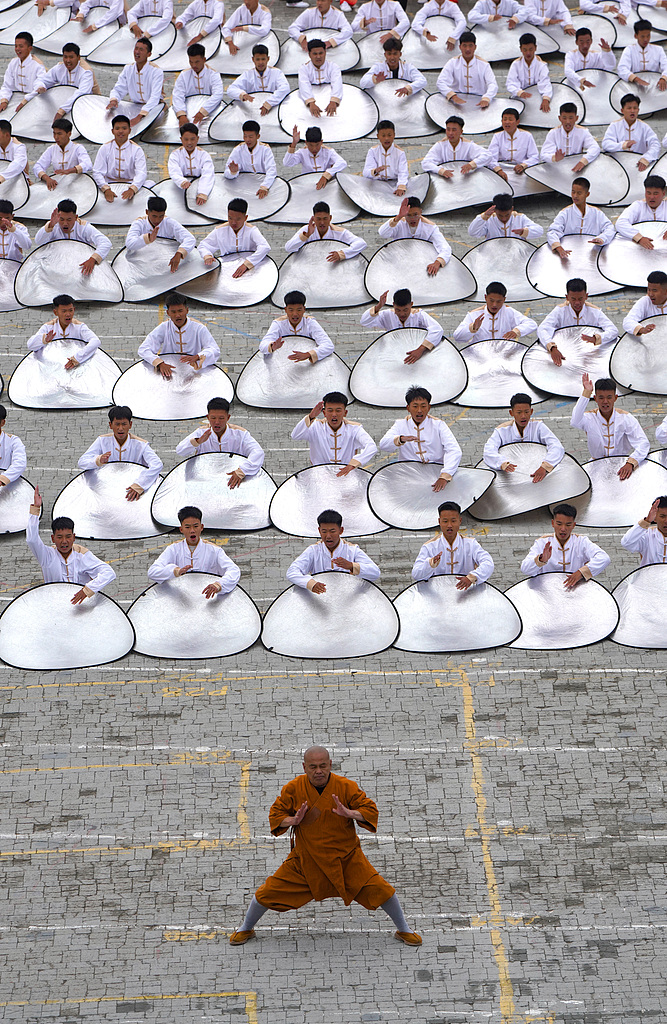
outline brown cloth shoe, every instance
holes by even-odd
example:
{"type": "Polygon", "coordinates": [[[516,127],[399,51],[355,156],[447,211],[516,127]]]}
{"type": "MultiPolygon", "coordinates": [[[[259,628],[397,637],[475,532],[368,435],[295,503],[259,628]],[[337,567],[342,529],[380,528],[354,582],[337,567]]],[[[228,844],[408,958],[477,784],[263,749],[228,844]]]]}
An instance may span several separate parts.
{"type": "Polygon", "coordinates": [[[232,933],[229,939],[230,944],[235,945],[241,945],[245,943],[255,936],[255,930],[252,929],[248,931],[237,930],[232,933]]]}
{"type": "MultiPolygon", "coordinates": [[[[396,931],[394,937],[406,944],[412,946],[418,946],[422,944],[422,938],[417,932],[408,932],[396,931]]],[[[238,933],[242,935],[247,933],[238,933]]]]}

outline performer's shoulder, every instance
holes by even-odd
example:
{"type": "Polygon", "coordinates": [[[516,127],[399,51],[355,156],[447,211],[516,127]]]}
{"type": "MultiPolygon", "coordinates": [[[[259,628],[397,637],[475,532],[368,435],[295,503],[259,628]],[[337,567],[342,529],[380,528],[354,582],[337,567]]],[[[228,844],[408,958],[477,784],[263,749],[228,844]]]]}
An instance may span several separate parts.
{"type": "Polygon", "coordinates": [[[514,421],[510,420],[499,424],[496,429],[501,429],[509,427],[513,425],[514,421]]]}
{"type": "Polygon", "coordinates": [[[238,431],[247,432],[247,428],[242,426],[229,422],[227,424],[227,429],[235,430],[238,431]]]}
{"type": "Polygon", "coordinates": [[[77,543],[73,544],[73,550],[81,554],[88,553],[89,549],[82,545],[77,543]]]}
{"type": "Polygon", "coordinates": [[[131,432],[130,433],[129,435],[131,439],[139,441],[141,443],[148,443],[147,440],[140,437],[131,432]]]}

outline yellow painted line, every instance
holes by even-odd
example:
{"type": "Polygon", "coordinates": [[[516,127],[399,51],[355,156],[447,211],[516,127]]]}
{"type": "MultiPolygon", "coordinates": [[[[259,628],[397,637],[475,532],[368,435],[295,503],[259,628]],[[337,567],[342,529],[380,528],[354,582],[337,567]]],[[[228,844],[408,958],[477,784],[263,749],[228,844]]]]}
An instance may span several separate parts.
{"type": "Polygon", "coordinates": [[[257,1024],[257,993],[253,991],[221,991],[217,992],[137,995],[112,995],[57,999],[34,1000],[13,1000],[0,1002],[0,1008],[9,1007],[27,1007],[92,1004],[99,1004],[113,1002],[143,1002],[198,999],[209,999],[239,997],[244,999],[245,1007],[245,1013],[248,1024],[257,1024]]]}
{"type": "Polygon", "coordinates": [[[159,165],[160,169],[162,172],[162,177],[165,178],[169,177],[168,165],[169,153],[169,145],[165,144],[163,157],[163,161],[159,165]]]}

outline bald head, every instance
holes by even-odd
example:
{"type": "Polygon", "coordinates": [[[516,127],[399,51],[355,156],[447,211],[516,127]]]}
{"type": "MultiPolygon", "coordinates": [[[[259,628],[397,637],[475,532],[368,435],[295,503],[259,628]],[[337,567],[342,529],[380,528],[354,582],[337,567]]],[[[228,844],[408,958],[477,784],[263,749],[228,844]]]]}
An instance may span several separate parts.
{"type": "Polygon", "coordinates": [[[323,787],[327,784],[331,771],[332,764],[329,752],[326,748],[317,745],[309,747],[304,753],[303,758],[303,767],[308,780],[316,787],[323,787]]]}

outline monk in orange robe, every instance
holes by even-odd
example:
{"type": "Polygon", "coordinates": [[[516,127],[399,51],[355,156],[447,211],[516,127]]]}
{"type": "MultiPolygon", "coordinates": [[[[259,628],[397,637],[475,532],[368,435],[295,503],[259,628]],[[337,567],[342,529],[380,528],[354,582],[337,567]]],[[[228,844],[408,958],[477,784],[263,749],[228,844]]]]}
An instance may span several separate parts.
{"type": "Polygon", "coordinates": [[[374,834],[377,830],[378,808],[354,781],[332,773],[330,755],[326,748],[314,746],[305,751],[303,763],[305,774],[286,784],[270,809],[269,820],[272,834],[278,836],[292,829],[290,854],[277,871],[257,889],[242,925],[230,937],[230,944],[242,945],[255,935],[254,926],[268,909],[283,912],[301,907],[311,901],[340,897],[347,907],[353,900],[369,910],[384,909],[396,926],[395,937],[409,945],[421,945],[421,936],[410,930],[393,887],[379,875],[362,852],[355,824],[374,834]]]}

